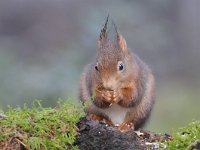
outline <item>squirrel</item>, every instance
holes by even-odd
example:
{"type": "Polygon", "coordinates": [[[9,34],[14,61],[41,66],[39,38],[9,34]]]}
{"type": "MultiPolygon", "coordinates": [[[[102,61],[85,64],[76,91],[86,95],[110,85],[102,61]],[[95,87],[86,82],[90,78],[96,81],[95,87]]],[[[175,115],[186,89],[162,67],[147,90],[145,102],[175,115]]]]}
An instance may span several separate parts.
{"type": "Polygon", "coordinates": [[[114,34],[113,39],[109,39],[110,29],[109,32],[107,28],[109,21],[109,17],[107,17],[106,21],[102,30],[101,30],[97,46],[97,54],[96,59],[93,63],[89,64],[85,67],[83,72],[80,78],[80,99],[84,104],[87,100],[92,99],[88,107],[86,108],[88,116],[90,116],[92,120],[102,121],[104,120],[107,124],[116,127],[120,130],[125,131],[131,129],[137,130],[143,127],[148,119],[151,113],[151,111],[154,105],[154,77],[149,67],[137,56],[130,51],[123,36],[118,32],[116,25],[112,22],[111,28],[115,27],[114,28],[114,34]]]}

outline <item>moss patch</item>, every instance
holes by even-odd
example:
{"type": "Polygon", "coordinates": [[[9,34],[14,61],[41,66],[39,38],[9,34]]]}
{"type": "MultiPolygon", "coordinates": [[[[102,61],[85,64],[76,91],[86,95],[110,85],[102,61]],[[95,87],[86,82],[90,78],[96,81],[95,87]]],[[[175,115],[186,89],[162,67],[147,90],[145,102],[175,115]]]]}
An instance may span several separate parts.
{"type": "Polygon", "coordinates": [[[84,114],[83,108],[80,104],[76,104],[71,100],[67,100],[66,102],[59,100],[55,108],[43,108],[40,101],[34,101],[30,109],[25,104],[23,108],[20,107],[14,108],[9,107],[8,111],[5,113],[1,113],[0,118],[0,149],[5,146],[9,146],[13,147],[14,144],[15,148],[23,147],[26,149],[78,149],[74,144],[77,133],[76,128],[76,124],[79,120],[84,114]]]}
{"type": "Polygon", "coordinates": [[[173,140],[168,142],[167,144],[167,148],[172,150],[177,149],[181,150],[190,149],[195,149],[198,144],[199,142],[200,144],[200,121],[195,121],[191,123],[188,126],[181,128],[177,130],[172,134],[173,140]]]}

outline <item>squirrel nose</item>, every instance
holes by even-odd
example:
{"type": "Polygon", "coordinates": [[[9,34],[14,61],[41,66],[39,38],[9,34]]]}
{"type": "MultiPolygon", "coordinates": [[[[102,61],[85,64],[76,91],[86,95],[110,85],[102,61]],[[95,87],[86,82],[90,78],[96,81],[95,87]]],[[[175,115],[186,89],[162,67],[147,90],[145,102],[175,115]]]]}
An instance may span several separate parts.
{"type": "Polygon", "coordinates": [[[116,80],[112,78],[111,79],[105,80],[103,83],[104,88],[109,90],[113,90],[116,89],[116,80]]]}

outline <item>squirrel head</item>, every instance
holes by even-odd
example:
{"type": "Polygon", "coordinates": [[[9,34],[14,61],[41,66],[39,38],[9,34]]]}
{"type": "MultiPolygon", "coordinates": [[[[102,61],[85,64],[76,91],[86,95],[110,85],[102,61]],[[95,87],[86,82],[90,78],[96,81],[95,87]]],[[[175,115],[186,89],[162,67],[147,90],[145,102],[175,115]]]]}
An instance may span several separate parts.
{"type": "Polygon", "coordinates": [[[110,23],[109,18],[109,16],[108,16],[104,25],[103,29],[101,30],[98,42],[98,46],[97,53],[96,62],[94,67],[96,79],[96,81],[99,86],[109,90],[114,90],[120,88],[127,79],[129,76],[132,69],[132,57],[131,53],[127,47],[126,41],[125,40],[122,35],[118,32],[116,25],[115,25],[112,20],[112,23],[110,23]],[[106,26],[110,26],[109,28],[106,26]]]}

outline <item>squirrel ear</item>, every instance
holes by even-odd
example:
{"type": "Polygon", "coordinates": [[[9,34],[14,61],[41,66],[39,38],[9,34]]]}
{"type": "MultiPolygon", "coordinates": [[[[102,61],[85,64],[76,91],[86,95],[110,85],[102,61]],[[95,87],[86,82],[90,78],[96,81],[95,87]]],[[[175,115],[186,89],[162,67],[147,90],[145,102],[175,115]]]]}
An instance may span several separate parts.
{"type": "Polygon", "coordinates": [[[109,16],[108,14],[106,21],[102,30],[101,30],[98,42],[98,47],[100,47],[105,44],[105,43],[107,39],[107,25],[109,20],[109,16]]]}
{"type": "Polygon", "coordinates": [[[113,23],[116,35],[117,44],[122,51],[125,52],[129,52],[128,48],[127,47],[126,41],[123,36],[119,33],[117,27],[113,21],[113,23]]]}
{"type": "Polygon", "coordinates": [[[126,41],[122,35],[118,33],[117,35],[118,43],[119,48],[120,47],[122,51],[127,52],[128,50],[127,46],[126,41]]]}

